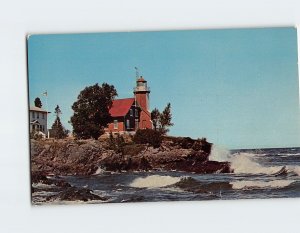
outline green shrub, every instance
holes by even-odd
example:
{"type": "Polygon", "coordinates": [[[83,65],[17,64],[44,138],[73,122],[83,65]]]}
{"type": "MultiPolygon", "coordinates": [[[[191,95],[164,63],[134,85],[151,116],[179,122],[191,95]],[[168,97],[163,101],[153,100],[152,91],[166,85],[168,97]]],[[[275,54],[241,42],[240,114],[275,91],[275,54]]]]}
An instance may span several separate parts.
{"type": "Polygon", "coordinates": [[[207,153],[210,153],[212,144],[208,142],[207,142],[206,138],[196,139],[198,140],[193,139],[189,137],[180,137],[174,138],[170,137],[166,139],[173,141],[173,146],[179,146],[184,149],[192,149],[196,151],[200,151],[200,150],[207,153]]]}
{"type": "Polygon", "coordinates": [[[116,137],[115,138],[111,132],[108,140],[108,149],[114,150],[115,152],[119,153],[123,151],[123,147],[125,146],[125,141],[123,137],[119,134],[118,133],[116,137]]]}
{"type": "Polygon", "coordinates": [[[161,133],[152,129],[139,129],[134,136],[133,141],[137,144],[149,144],[155,148],[161,147],[160,146],[162,142],[162,137],[161,133]]]}

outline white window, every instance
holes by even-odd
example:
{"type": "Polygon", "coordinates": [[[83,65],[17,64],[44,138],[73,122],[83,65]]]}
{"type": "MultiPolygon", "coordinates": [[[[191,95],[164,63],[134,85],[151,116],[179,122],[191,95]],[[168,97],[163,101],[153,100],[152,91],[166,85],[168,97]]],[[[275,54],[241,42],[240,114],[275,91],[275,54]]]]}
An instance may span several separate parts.
{"type": "Polygon", "coordinates": [[[133,114],[133,109],[130,109],[130,115],[132,118],[133,114]]]}
{"type": "Polygon", "coordinates": [[[118,120],[114,120],[114,129],[118,129],[118,120]]]}
{"type": "Polygon", "coordinates": [[[138,119],[135,119],[135,129],[138,129],[139,128],[139,124],[138,126],[139,123],[138,119]]]}
{"type": "Polygon", "coordinates": [[[42,119],[45,119],[45,113],[42,113],[42,119]]]}
{"type": "Polygon", "coordinates": [[[126,123],[127,128],[130,128],[130,120],[128,119],[127,118],[126,123]]]}
{"type": "Polygon", "coordinates": [[[32,118],[35,118],[35,112],[32,112],[32,118]]]}

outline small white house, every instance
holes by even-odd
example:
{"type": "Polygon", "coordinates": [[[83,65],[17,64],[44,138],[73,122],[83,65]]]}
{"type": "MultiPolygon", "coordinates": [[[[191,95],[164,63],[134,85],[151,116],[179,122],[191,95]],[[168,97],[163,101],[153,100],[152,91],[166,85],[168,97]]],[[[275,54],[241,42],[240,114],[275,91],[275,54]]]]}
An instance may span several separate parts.
{"type": "Polygon", "coordinates": [[[46,135],[48,134],[47,125],[47,114],[50,113],[45,110],[44,109],[33,106],[31,106],[30,109],[29,113],[30,127],[30,133],[34,131],[41,132],[45,134],[46,135]]]}

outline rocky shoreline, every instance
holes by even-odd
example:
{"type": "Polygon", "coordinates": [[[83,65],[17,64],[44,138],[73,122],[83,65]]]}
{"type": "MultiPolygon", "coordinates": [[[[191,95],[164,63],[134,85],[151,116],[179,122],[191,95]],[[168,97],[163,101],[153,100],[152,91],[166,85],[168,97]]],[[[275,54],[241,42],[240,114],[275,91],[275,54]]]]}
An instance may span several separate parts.
{"type": "MultiPolygon", "coordinates": [[[[32,182],[31,193],[34,195],[39,195],[42,191],[42,193],[46,191],[49,195],[44,196],[40,202],[44,202],[52,203],[56,201],[76,201],[76,202],[80,201],[84,202],[91,201],[99,201],[104,202],[108,199],[106,197],[102,197],[98,195],[92,193],[92,190],[85,188],[80,188],[71,186],[70,184],[63,180],[58,177],[52,176],[54,177],[48,177],[41,172],[34,171],[36,172],[32,172],[31,180],[32,182]]],[[[34,204],[38,204],[38,201],[33,201],[34,204]]]]}
{"type": "Polygon", "coordinates": [[[136,144],[131,141],[122,143],[122,146],[111,146],[111,142],[107,140],[81,140],[65,139],[57,140],[53,139],[43,140],[31,140],[31,173],[32,193],[35,198],[33,204],[44,203],[52,203],[64,201],[88,201],[105,202],[107,198],[94,194],[90,189],[74,187],[59,177],[62,176],[83,176],[96,175],[101,172],[122,172],[145,171],[180,171],[203,174],[210,173],[229,173],[231,172],[229,163],[225,162],[210,161],[209,156],[212,144],[202,140],[194,140],[190,138],[169,138],[164,139],[160,147],[154,148],[145,144],[136,144]],[[46,189],[47,195],[42,195],[46,189]],[[40,196],[40,201],[36,201],[38,196],[40,196]]]}
{"type": "Polygon", "coordinates": [[[173,170],[197,173],[201,174],[210,173],[229,173],[231,172],[229,163],[225,162],[210,161],[209,156],[211,148],[211,144],[197,146],[198,141],[188,138],[176,138],[176,140],[165,140],[158,149],[147,145],[137,144],[128,144],[124,145],[121,151],[112,150],[108,148],[106,141],[92,140],[73,140],[69,139],[59,140],[31,140],[31,172],[42,172],[43,174],[62,175],[91,175],[102,169],[106,171],[122,172],[123,171],[139,171],[160,170],[169,171],[173,170]]]}

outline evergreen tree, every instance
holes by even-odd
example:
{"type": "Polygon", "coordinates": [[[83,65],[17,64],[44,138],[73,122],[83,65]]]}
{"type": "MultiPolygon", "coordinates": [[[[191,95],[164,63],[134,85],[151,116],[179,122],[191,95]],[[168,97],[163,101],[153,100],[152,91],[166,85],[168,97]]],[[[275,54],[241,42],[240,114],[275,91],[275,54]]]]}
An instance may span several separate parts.
{"type": "Polygon", "coordinates": [[[59,115],[63,113],[61,111],[59,105],[57,105],[55,109],[56,118],[57,117],[61,116],[59,115]]]}
{"type": "Polygon", "coordinates": [[[60,118],[61,111],[58,105],[57,105],[55,109],[56,118],[51,128],[52,137],[59,139],[66,138],[68,134],[68,130],[65,129],[62,124],[60,118]]]}
{"type": "Polygon", "coordinates": [[[166,134],[169,130],[168,128],[174,125],[171,121],[172,119],[171,109],[171,105],[169,102],[161,114],[157,108],[154,108],[152,112],[151,113],[151,118],[153,126],[155,131],[159,131],[162,134],[166,134]]]}
{"type": "Polygon", "coordinates": [[[99,136],[104,133],[104,129],[111,120],[111,116],[109,112],[109,108],[111,107],[113,99],[117,96],[117,92],[113,86],[106,83],[104,83],[100,86],[97,84],[87,87],[81,91],[78,97],[76,102],[72,105],[72,109],[74,110],[74,114],[71,118],[71,123],[73,127],[73,133],[76,138],[84,139],[91,138],[98,139],[99,136]]]}
{"type": "Polygon", "coordinates": [[[35,97],[34,103],[36,107],[41,108],[42,108],[42,103],[39,97],[37,97],[36,99],[35,97]]]}
{"type": "Polygon", "coordinates": [[[154,130],[157,130],[158,129],[160,114],[159,110],[156,108],[154,108],[151,113],[151,119],[153,124],[154,130]]]}
{"type": "Polygon", "coordinates": [[[174,125],[171,121],[172,119],[171,109],[171,105],[169,102],[163,111],[159,116],[159,129],[162,134],[166,134],[169,130],[168,128],[174,125]]]}

